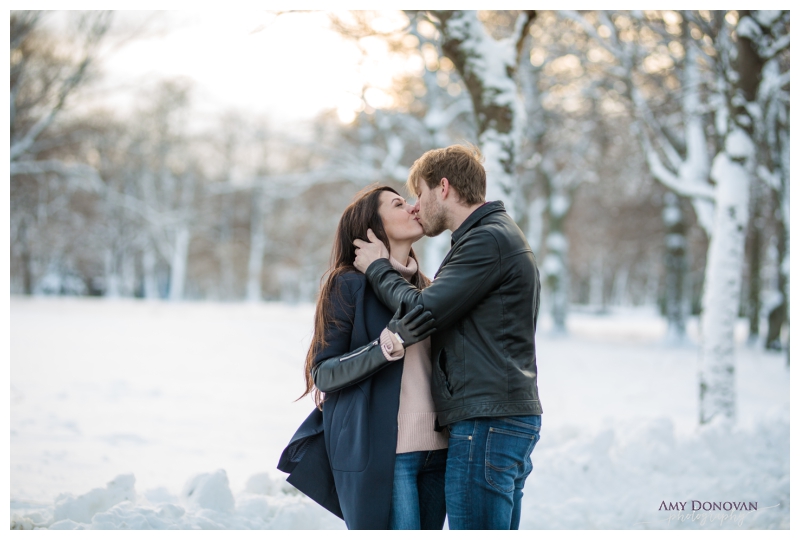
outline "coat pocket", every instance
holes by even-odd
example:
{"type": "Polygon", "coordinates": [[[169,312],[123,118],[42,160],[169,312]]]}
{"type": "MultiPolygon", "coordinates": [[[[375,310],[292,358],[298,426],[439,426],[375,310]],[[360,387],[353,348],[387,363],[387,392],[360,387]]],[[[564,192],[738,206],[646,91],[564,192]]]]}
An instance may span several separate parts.
{"type": "Polygon", "coordinates": [[[332,469],[345,472],[359,472],[364,470],[369,462],[370,450],[368,411],[368,399],[363,390],[358,386],[354,386],[341,391],[331,424],[331,465],[332,469]]]}

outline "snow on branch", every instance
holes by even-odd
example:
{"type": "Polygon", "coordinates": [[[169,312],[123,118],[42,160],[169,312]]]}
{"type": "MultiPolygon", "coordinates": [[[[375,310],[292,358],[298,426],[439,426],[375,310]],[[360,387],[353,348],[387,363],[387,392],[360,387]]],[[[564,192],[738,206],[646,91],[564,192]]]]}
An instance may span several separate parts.
{"type": "Polygon", "coordinates": [[[681,180],[679,176],[673,173],[665,167],[656,151],[653,147],[647,135],[643,133],[641,129],[636,126],[648,165],[653,175],[668,188],[685,197],[706,199],[713,202],[715,198],[714,189],[708,184],[704,184],[697,182],[686,182],[681,180]]]}
{"type": "MultiPolygon", "coordinates": [[[[647,102],[641,95],[637,88],[633,87],[631,91],[631,95],[634,106],[642,120],[650,127],[657,144],[663,151],[673,169],[677,170],[681,167],[683,160],[678,152],[662,132],[660,123],[655,118],[647,102]]],[[[644,132],[644,136],[648,135],[644,132]]]]}
{"type": "Polygon", "coordinates": [[[35,176],[39,176],[47,174],[56,174],[65,178],[82,179],[86,181],[85,187],[91,191],[100,192],[105,189],[105,185],[102,181],[97,171],[89,165],[77,163],[67,163],[60,160],[54,160],[26,161],[12,161],[10,164],[10,176],[26,175],[35,176]]]}
{"type": "MultiPolygon", "coordinates": [[[[22,137],[12,143],[10,149],[10,158],[12,162],[22,157],[24,153],[28,151],[37,139],[53,122],[58,114],[64,107],[68,98],[85,80],[89,66],[94,60],[98,45],[110,27],[110,12],[100,12],[99,13],[85,16],[79,23],[79,28],[83,29],[85,39],[83,57],[66,77],[62,80],[54,104],[43,104],[48,110],[22,137]]],[[[18,88],[12,88],[11,95],[12,117],[15,105],[14,100],[17,94],[18,88]]]]}
{"type": "Polygon", "coordinates": [[[452,123],[459,115],[471,112],[471,105],[468,99],[456,99],[443,110],[439,109],[432,109],[428,111],[424,119],[424,124],[427,129],[434,131],[439,131],[444,129],[452,123]]]}
{"type": "Polygon", "coordinates": [[[779,174],[772,172],[764,165],[758,165],[757,169],[757,173],[760,179],[771,189],[775,191],[780,192],[782,188],[781,178],[779,174]]]}

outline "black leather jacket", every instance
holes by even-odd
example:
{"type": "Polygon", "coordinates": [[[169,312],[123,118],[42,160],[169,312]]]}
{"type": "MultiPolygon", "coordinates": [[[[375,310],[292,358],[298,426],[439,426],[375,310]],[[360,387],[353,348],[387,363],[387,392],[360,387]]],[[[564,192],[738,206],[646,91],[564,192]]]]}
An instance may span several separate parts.
{"type": "Polygon", "coordinates": [[[452,246],[430,286],[422,291],[414,287],[395,271],[387,259],[379,259],[369,266],[366,275],[375,293],[384,305],[394,311],[403,300],[410,308],[420,303],[434,315],[438,331],[432,337],[432,393],[440,426],[471,418],[542,414],[538,394],[534,337],[539,307],[540,284],[538,271],[533,254],[521,230],[506,212],[501,201],[494,201],[477,208],[452,235],[452,246]]]}

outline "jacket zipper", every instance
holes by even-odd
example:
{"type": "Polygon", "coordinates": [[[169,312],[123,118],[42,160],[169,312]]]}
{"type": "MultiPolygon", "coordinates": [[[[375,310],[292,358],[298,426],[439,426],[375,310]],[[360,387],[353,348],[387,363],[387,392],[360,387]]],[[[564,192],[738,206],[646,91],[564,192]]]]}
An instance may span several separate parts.
{"type": "Polygon", "coordinates": [[[339,360],[341,362],[349,359],[359,355],[366,350],[373,346],[378,344],[380,340],[375,340],[369,344],[364,346],[350,354],[345,356],[340,357],[339,360]]]}

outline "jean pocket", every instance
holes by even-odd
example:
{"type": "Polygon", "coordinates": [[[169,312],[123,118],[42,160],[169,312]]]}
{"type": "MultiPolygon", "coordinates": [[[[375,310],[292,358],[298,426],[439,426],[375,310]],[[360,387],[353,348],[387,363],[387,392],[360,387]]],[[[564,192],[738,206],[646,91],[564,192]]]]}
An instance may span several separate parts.
{"type": "Polygon", "coordinates": [[[541,428],[541,415],[531,415],[529,416],[523,416],[503,417],[498,419],[509,425],[508,427],[512,429],[515,427],[538,432],[541,428]]]}
{"type": "Polygon", "coordinates": [[[473,458],[474,442],[474,437],[476,428],[476,424],[475,420],[463,420],[449,425],[448,455],[447,458],[448,462],[452,459],[453,461],[465,464],[471,462],[473,458]]]}
{"type": "Polygon", "coordinates": [[[485,473],[486,481],[493,487],[502,492],[510,492],[514,490],[516,481],[524,478],[531,469],[525,466],[529,458],[535,444],[539,437],[538,433],[527,433],[494,427],[490,427],[487,438],[486,447],[486,460],[485,473]]]}

